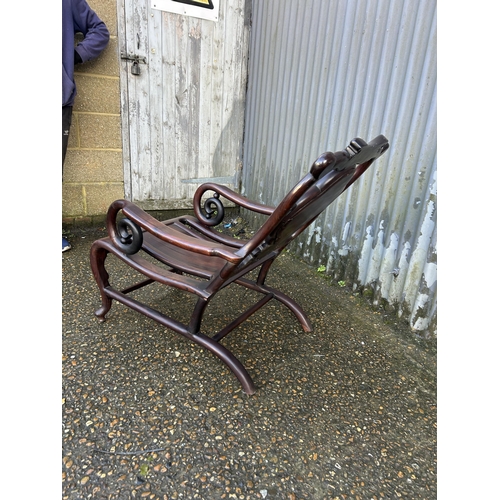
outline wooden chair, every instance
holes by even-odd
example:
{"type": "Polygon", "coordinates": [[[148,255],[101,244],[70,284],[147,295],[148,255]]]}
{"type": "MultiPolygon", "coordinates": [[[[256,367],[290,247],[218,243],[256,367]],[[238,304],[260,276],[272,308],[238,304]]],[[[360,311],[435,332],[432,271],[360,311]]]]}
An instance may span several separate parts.
{"type": "Polygon", "coordinates": [[[352,140],[347,148],[336,153],[326,152],[313,163],[308,174],[291,190],[276,208],[252,202],[228,188],[214,183],[200,185],[193,198],[195,216],[187,215],[160,222],[133,203],[125,200],[116,200],[109,208],[106,221],[108,237],[93,242],[90,256],[92,271],[100,291],[102,306],[94,313],[103,322],[114,299],[139,312],[209,350],[224,362],[235,375],[248,395],[255,393],[255,386],[245,366],[219,341],[273,298],[292,310],[305,332],[312,331],[312,326],[303,309],[292,299],[280,291],[265,285],[266,277],[274,261],[287,245],[318,217],[320,213],[361,176],[372,163],[389,148],[387,138],[381,135],[368,143],[358,138],[352,140]],[[211,299],[222,289],[233,283],[262,294],[261,299],[218,332],[210,336],[201,331],[202,319],[211,299]],[[189,322],[185,324],[131,297],[129,293],[153,282],[160,283],[192,294],[197,298],[189,322]],[[268,216],[266,220],[249,240],[234,239],[213,228],[223,221],[224,209],[220,196],[247,210],[268,216]],[[104,263],[109,252],[143,275],[147,278],[121,291],[111,285],[104,263]],[[215,193],[209,199],[203,196],[208,192],[215,193]]]}

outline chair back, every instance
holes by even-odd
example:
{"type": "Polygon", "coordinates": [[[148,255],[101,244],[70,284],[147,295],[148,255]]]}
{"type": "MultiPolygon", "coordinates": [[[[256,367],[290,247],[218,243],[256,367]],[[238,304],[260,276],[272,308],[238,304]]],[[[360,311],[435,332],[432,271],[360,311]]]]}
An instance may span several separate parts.
{"type": "Polygon", "coordinates": [[[278,254],[295,238],[303,231],[339,196],[362,175],[371,164],[389,148],[388,140],[381,134],[367,144],[363,139],[355,138],[346,149],[335,153],[329,152],[324,153],[313,163],[308,174],[289,192],[263,225],[239,252],[246,257],[244,263],[261,261],[267,256],[271,257],[278,254]]]}

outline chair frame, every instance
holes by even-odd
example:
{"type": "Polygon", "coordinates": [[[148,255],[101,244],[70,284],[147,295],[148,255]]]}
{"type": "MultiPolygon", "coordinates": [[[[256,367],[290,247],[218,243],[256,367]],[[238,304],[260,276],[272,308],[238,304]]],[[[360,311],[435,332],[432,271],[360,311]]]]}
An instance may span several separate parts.
{"type": "Polygon", "coordinates": [[[388,140],[381,134],[369,143],[359,138],[353,139],[347,148],[336,153],[326,152],[313,163],[308,174],[289,192],[277,208],[253,202],[227,187],[213,183],[205,183],[196,190],[193,201],[194,214],[177,217],[164,221],[158,220],[130,201],[118,199],[109,206],[106,222],[108,236],[93,242],[90,253],[91,268],[101,295],[101,306],[94,312],[98,319],[104,321],[114,299],[214,353],[232,371],[247,394],[256,393],[255,384],[243,365],[230,350],[220,343],[222,339],[272,299],[284,304],[295,316],[306,333],[312,331],[312,324],[299,304],[281,291],[267,285],[265,281],[272,264],[287,245],[318,217],[320,213],[357,180],[375,160],[389,148],[388,140]],[[219,331],[211,336],[201,331],[204,314],[212,298],[222,289],[233,284],[261,293],[263,297],[219,331]],[[197,297],[189,322],[183,323],[131,297],[129,293],[155,282],[184,291],[197,297]],[[224,220],[224,207],[220,197],[244,209],[266,216],[266,220],[250,239],[242,240],[226,235],[215,229],[224,220]],[[112,286],[105,265],[108,254],[112,254],[143,275],[145,279],[121,290],[112,286]],[[252,279],[247,275],[257,269],[257,279],[252,279]],[[211,191],[213,195],[207,199],[206,193],[211,191]]]}

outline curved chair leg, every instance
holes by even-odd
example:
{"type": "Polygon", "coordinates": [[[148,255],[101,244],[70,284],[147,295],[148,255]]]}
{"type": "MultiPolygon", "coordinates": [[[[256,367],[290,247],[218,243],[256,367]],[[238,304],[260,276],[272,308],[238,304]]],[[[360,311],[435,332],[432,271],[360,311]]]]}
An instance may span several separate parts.
{"type": "Polygon", "coordinates": [[[212,338],[200,333],[201,323],[204,312],[208,304],[207,300],[200,298],[195,305],[188,328],[187,334],[184,334],[194,342],[205,348],[214,354],[225,363],[228,367],[235,375],[242,385],[244,392],[251,394],[255,393],[255,388],[252,379],[240,361],[227,349],[216,340],[212,338]]]}
{"type": "Polygon", "coordinates": [[[272,294],[274,298],[289,308],[296,317],[300,323],[305,332],[311,332],[313,328],[311,322],[302,308],[297,302],[282,292],[266,285],[256,283],[244,278],[240,278],[235,282],[240,285],[263,294],[272,294]]]}
{"type": "MultiPolygon", "coordinates": [[[[225,347],[206,335],[199,332],[195,333],[190,332],[187,325],[183,324],[148,306],[116,290],[112,287],[107,288],[107,296],[111,297],[138,312],[154,320],[168,328],[184,336],[193,342],[207,349],[223,361],[234,374],[239,381],[245,393],[250,395],[255,393],[255,386],[249,374],[241,362],[225,347]]],[[[202,313],[204,309],[203,305],[198,304],[198,314],[202,313]]]]}
{"type": "Polygon", "coordinates": [[[311,332],[313,328],[311,323],[309,319],[306,314],[298,303],[285,294],[277,290],[275,290],[266,286],[274,295],[274,298],[289,308],[294,314],[299,321],[302,327],[305,332],[311,332]]]}
{"type": "Polygon", "coordinates": [[[243,365],[229,350],[219,343],[207,336],[199,333],[195,335],[189,334],[189,338],[211,352],[227,365],[239,381],[245,393],[251,395],[255,393],[256,389],[252,379],[243,365]]]}
{"type": "Polygon", "coordinates": [[[268,272],[275,260],[275,258],[271,259],[267,261],[262,265],[257,278],[256,283],[259,285],[264,285],[265,280],[267,276],[268,272]]]}
{"type": "Polygon", "coordinates": [[[109,284],[109,275],[106,270],[104,265],[108,252],[107,250],[99,246],[98,242],[96,242],[91,246],[90,256],[91,268],[100,292],[102,304],[94,313],[101,322],[105,321],[105,316],[110,309],[112,304],[112,299],[106,294],[105,289],[109,284]]]}
{"type": "Polygon", "coordinates": [[[187,328],[189,333],[194,334],[200,332],[201,328],[201,324],[204,312],[208,305],[208,300],[203,299],[199,298],[196,303],[191,316],[190,321],[187,328]]]}
{"type": "Polygon", "coordinates": [[[265,282],[268,272],[275,259],[270,259],[262,265],[256,283],[257,287],[262,289],[254,288],[263,293],[272,293],[277,300],[289,308],[297,318],[305,332],[312,332],[312,325],[310,321],[300,305],[288,296],[280,291],[267,286],[265,282]]]}

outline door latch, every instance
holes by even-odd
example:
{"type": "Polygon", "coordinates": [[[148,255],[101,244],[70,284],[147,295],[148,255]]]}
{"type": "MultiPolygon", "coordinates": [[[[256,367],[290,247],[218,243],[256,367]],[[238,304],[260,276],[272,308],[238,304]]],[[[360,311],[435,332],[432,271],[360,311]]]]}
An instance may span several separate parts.
{"type": "Polygon", "coordinates": [[[146,58],[135,54],[126,55],[122,53],[121,55],[121,59],[123,60],[132,61],[131,72],[132,74],[136,76],[140,75],[141,71],[139,64],[140,63],[147,64],[146,58]]]}

